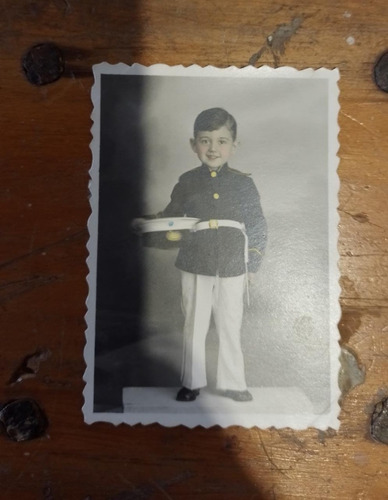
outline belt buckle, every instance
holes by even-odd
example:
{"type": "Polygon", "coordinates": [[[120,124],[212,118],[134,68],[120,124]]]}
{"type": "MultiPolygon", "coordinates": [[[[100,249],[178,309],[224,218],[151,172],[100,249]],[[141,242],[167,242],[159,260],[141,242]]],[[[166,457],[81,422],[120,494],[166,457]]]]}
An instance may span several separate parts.
{"type": "Polygon", "coordinates": [[[212,229],[218,229],[218,220],[214,219],[210,219],[209,222],[209,228],[212,229]]]}

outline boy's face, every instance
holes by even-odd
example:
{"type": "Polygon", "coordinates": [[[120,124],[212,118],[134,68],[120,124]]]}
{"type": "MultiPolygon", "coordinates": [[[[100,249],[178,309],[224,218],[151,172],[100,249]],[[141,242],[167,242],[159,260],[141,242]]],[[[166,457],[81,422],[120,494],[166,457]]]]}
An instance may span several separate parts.
{"type": "Polygon", "coordinates": [[[202,163],[206,165],[211,169],[216,169],[226,163],[233,154],[237,145],[236,141],[234,141],[230,131],[225,125],[220,128],[212,131],[199,131],[195,139],[191,139],[190,143],[193,150],[198,156],[202,163]]]}

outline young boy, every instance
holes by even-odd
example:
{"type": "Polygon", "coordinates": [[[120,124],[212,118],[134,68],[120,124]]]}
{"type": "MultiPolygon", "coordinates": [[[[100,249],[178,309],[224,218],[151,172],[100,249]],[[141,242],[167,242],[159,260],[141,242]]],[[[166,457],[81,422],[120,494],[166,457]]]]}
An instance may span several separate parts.
{"type": "Polygon", "coordinates": [[[205,345],[212,312],[219,340],[217,375],[217,390],[225,396],[237,401],[249,401],[253,398],[246,385],[243,355],[241,347],[241,329],[243,313],[243,300],[247,274],[257,272],[266,244],[266,223],[262,212],[258,191],[249,175],[230,168],[228,163],[236,149],[237,125],[235,119],[223,108],[211,108],[200,113],[194,122],[194,137],[190,142],[202,165],[181,175],[171,195],[171,201],[160,216],[175,217],[186,216],[200,219],[191,232],[182,239],[176,263],[182,274],[182,300],[185,317],[182,374],[182,387],[175,398],[179,401],[194,401],[198,396],[201,388],[207,386],[205,345]]]}

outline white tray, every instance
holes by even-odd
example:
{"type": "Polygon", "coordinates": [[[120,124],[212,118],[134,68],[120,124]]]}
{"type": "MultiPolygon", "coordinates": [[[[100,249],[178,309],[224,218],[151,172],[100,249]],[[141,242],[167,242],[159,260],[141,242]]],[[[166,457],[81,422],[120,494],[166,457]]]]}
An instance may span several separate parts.
{"type": "Polygon", "coordinates": [[[189,217],[174,217],[170,218],[159,218],[155,219],[145,220],[141,222],[140,227],[141,232],[145,233],[152,232],[175,231],[179,231],[188,230],[192,229],[194,226],[200,219],[189,217]]]}

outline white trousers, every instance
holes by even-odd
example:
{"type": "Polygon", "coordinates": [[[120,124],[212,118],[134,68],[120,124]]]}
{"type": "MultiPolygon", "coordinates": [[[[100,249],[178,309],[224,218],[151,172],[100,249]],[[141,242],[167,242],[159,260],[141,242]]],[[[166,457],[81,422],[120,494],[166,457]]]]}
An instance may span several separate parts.
{"type": "Polygon", "coordinates": [[[198,275],[182,271],[182,303],[185,316],[182,373],[182,386],[191,389],[198,389],[207,385],[206,368],[206,339],[209,328],[212,310],[219,341],[219,347],[217,373],[217,389],[242,391],[246,390],[245,372],[243,355],[241,347],[241,328],[243,313],[243,303],[245,275],[224,278],[210,276],[198,275]]]}

